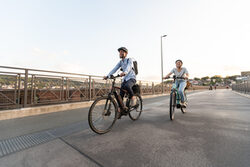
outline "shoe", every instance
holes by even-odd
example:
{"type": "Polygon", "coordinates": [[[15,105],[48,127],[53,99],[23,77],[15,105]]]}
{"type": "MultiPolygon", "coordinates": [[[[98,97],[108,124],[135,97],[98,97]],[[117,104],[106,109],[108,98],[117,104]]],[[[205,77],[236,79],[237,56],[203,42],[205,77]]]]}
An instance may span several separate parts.
{"type": "Polygon", "coordinates": [[[181,107],[186,108],[187,104],[186,102],[181,102],[180,105],[181,103],[181,107]]]}
{"type": "Polygon", "coordinates": [[[137,100],[135,99],[131,99],[130,102],[130,106],[132,107],[136,106],[137,102],[137,100]]]}

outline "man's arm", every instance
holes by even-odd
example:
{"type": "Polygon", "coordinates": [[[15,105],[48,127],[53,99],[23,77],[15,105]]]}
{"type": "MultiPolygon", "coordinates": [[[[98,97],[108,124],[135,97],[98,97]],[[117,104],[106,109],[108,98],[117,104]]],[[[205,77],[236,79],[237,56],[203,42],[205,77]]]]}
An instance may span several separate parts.
{"type": "Polygon", "coordinates": [[[171,72],[164,77],[163,78],[163,79],[167,79],[171,76],[170,75],[174,74],[171,72]]]}
{"type": "Polygon", "coordinates": [[[185,69],[185,74],[184,78],[188,80],[189,76],[189,74],[186,68],[185,69]]]}
{"type": "Polygon", "coordinates": [[[118,62],[118,63],[113,69],[107,76],[109,77],[113,74],[121,67],[120,62],[118,62]]]}

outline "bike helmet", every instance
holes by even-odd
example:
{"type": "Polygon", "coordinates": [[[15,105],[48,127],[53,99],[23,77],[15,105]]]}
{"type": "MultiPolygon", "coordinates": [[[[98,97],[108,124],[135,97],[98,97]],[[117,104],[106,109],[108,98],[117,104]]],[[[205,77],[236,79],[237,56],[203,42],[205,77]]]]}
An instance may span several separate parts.
{"type": "Polygon", "coordinates": [[[125,47],[120,47],[119,49],[118,47],[118,51],[119,53],[121,49],[122,50],[127,53],[128,53],[128,49],[125,47]]]}

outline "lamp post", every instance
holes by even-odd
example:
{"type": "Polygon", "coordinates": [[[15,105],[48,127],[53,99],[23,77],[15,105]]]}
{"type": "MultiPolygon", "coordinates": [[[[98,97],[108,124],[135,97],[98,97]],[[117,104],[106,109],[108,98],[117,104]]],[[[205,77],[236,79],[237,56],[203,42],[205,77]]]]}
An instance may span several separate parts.
{"type": "Polygon", "coordinates": [[[164,90],[163,87],[163,51],[162,42],[162,38],[166,37],[168,35],[162,35],[161,38],[161,72],[162,86],[162,94],[164,90]]]}

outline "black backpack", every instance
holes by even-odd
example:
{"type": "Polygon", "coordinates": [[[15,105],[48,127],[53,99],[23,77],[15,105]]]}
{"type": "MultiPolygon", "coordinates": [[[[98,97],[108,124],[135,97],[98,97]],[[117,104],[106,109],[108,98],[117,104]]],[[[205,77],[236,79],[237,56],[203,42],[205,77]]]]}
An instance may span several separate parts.
{"type": "MultiPolygon", "coordinates": [[[[134,71],[137,76],[138,74],[138,68],[137,61],[136,60],[132,60],[132,57],[131,59],[130,57],[131,61],[133,61],[133,68],[132,68],[134,71]]],[[[126,60],[128,61],[129,59],[126,60]]],[[[128,63],[128,62],[127,62],[127,63],[128,63]]]]}
{"type": "Polygon", "coordinates": [[[138,75],[138,70],[137,61],[133,61],[133,69],[136,75],[138,75]]]}
{"type": "MultiPolygon", "coordinates": [[[[127,61],[128,64],[129,59],[131,59],[131,61],[133,61],[133,65],[132,69],[133,69],[136,75],[138,75],[138,68],[137,61],[135,60],[133,60],[130,58],[128,58],[127,61]]],[[[123,69],[120,70],[123,71],[123,69]]]]}

